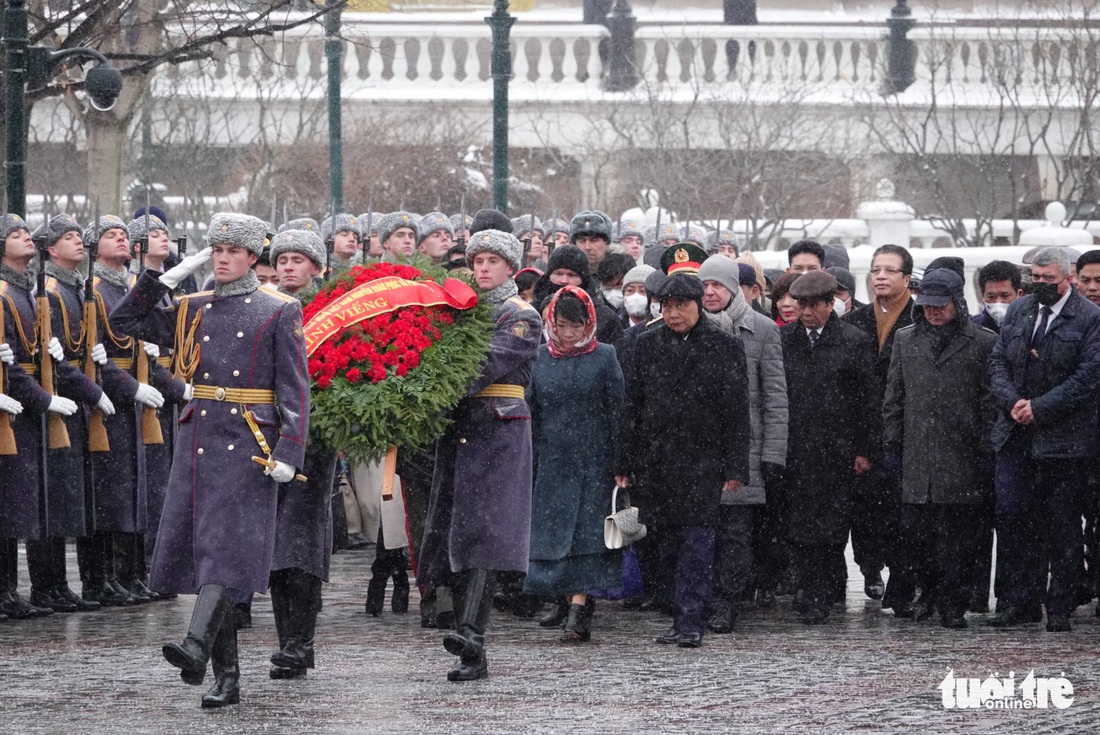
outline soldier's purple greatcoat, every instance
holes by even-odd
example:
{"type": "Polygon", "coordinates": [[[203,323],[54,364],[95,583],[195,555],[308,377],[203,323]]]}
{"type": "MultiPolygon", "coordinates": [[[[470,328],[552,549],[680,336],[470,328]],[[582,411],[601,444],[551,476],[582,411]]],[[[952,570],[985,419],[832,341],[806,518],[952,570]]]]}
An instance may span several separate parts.
{"type": "MultiPolygon", "coordinates": [[[[193,593],[206,584],[220,584],[245,592],[264,592],[272,563],[276,521],[277,485],[251,457],[262,453],[244,418],[241,404],[211,399],[193,399],[181,410],[169,485],[151,566],[150,583],[155,590],[173,593],[193,593]]],[[[178,309],[185,309],[188,331],[201,311],[201,319],[194,338],[202,352],[192,379],[195,386],[271,390],[277,403],[249,405],[273,452],[274,459],[303,468],[310,402],[301,308],[297,300],[261,289],[222,298],[209,292],[184,297],[174,309],[157,306],[168,289],[148,270],[110,315],[113,329],[168,348],[174,344],[178,309]]]]}
{"type": "Polygon", "coordinates": [[[82,537],[94,530],[93,522],[94,494],[85,474],[84,460],[87,449],[87,408],[98,403],[104,391],[80,372],[77,362],[81,357],[83,290],[81,286],[68,284],[49,277],[46,284],[51,310],[51,331],[64,347],[66,360],[70,363],[60,375],[67,378],[59,381],[59,393],[82,405],[75,415],[63,418],[70,440],[70,447],[48,450],[47,474],[49,517],[45,536],[53,538],[82,537]],[[70,372],[70,367],[80,376],[78,381],[70,372]]]}
{"type": "Polygon", "coordinates": [[[145,448],[141,433],[141,404],[133,400],[139,384],[133,373],[134,346],[125,344],[125,335],[109,330],[106,322],[107,316],[128,292],[120,285],[104,279],[95,278],[95,290],[102,302],[98,315],[99,342],[104,344],[109,361],[100,371],[101,385],[116,408],[116,413],[104,418],[111,452],[92,453],[93,481],[95,497],[95,512],[94,527],[97,532],[143,532],[148,528],[145,448]]]}
{"type": "Polygon", "coordinates": [[[437,445],[433,485],[419,567],[418,585],[427,590],[447,582],[448,573],[476,569],[526,573],[528,567],[532,484],[531,414],[524,398],[477,397],[478,393],[494,383],[526,387],[530,382],[542,328],[539,312],[515,296],[496,307],[493,313],[496,325],[482,376],[472,384],[454,411],[454,421],[437,445]]]}
{"type": "MultiPolygon", "coordinates": [[[[47,500],[51,495],[42,485],[39,475],[42,458],[42,422],[50,400],[49,394],[19,364],[30,365],[36,360],[21,337],[34,344],[36,304],[33,294],[19,285],[2,280],[0,290],[3,294],[5,339],[14,352],[17,365],[4,366],[9,377],[8,394],[23,404],[24,412],[11,420],[19,454],[0,457],[0,537],[38,539],[46,534],[41,521],[49,512],[47,500]]],[[[60,393],[77,401],[100,398],[98,391],[75,367],[55,362],[54,367],[60,393]]]]}

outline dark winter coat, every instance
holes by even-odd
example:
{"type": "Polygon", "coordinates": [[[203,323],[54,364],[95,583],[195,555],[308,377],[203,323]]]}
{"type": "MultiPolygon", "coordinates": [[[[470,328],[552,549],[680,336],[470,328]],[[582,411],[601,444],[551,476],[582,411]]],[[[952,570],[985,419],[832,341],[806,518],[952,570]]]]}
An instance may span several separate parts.
{"type": "Polygon", "coordinates": [[[899,454],[902,458],[902,503],[977,504],[988,498],[992,485],[992,450],[988,441],[995,413],[989,382],[989,357],[997,338],[995,334],[974,324],[962,312],[957,319],[958,331],[937,358],[932,344],[922,327],[925,322],[923,307],[914,307],[914,324],[899,331],[895,339],[884,409],[884,443],[887,454],[899,454]]]}
{"type": "Polygon", "coordinates": [[[623,378],[613,347],[600,343],[594,352],[575,357],[553,358],[546,346],[540,347],[529,393],[537,464],[532,507],[530,558],[534,560],[560,560],[568,556],[598,554],[606,551],[603,539],[603,522],[610,510],[610,499],[614,481],[612,470],[616,434],[624,397],[623,378]]]}
{"type": "MultiPolygon", "coordinates": [[[[198,398],[190,400],[181,413],[170,479],[151,567],[151,586],[163,592],[192,593],[205,584],[222,584],[243,592],[264,592],[273,560],[278,495],[276,483],[250,457],[262,454],[238,403],[198,398]]],[[[186,310],[185,325],[188,330],[201,312],[194,343],[202,349],[192,382],[197,386],[272,390],[276,404],[248,404],[272,451],[272,457],[301,470],[304,464],[310,402],[301,308],[298,300],[263,289],[223,298],[206,291],[181,299],[177,307],[166,309],[157,306],[168,289],[148,270],[111,314],[111,328],[166,347],[174,343],[178,310],[186,310]]]]}
{"type": "MultiPolygon", "coordinates": [[[[88,378],[79,381],[70,379],[60,385],[60,393],[78,403],[79,409],[75,415],[63,418],[70,440],[70,447],[48,450],[47,473],[49,520],[45,536],[50,537],[82,537],[94,531],[94,494],[90,478],[85,477],[85,460],[87,452],[87,423],[90,407],[99,402],[104,392],[88,378]]],[[[83,288],[47,277],[46,285],[51,311],[51,331],[64,347],[66,361],[78,372],[83,349],[82,336],[83,288]]]]}
{"type": "Polygon", "coordinates": [[[994,319],[989,315],[987,311],[984,310],[977,315],[971,318],[971,321],[980,327],[988,329],[996,334],[1000,333],[1000,327],[994,319]]]}
{"type": "MultiPolygon", "coordinates": [[[[51,490],[48,480],[50,458],[43,454],[42,430],[50,397],[38,384],[35,357],[28,348],[33,346],[37,309],[36,300],[30,292],[16,284],[0,280],[4,317],[5,339],[15,354],[16,365],[4,366],[9,379],[8,394],[23,404],[24,412],[11,420],[18,455],[0,456],[0,537],[37,539],[84,525],[84,488],[67,481],[51,490]],[[47,466],[47,483],[40,477],[43,460],[47,466]],[[51,521],[52,504],[56,505],[57,521],[51,521]],[[70,511],[74,502],[78,507],[70,511]]],[[[102,392],[75,367],[67,363],[54,361],[53,366],[58,394],[79,402],[98,401],[102,392]]],[[[70,439],[79,450],[82,440],[78,425],[70,439]]],[[[50,450],[50,457],[62,450],[50,450]]]]}
{"type": "Polygon", "coordinates": [[[874,388],[880,405],[885,396],[885,388],[888,377],[892,351],[897,332],[913,323],[911,307],[912,299],[899,316],[887,337],[881,350],[878,349],[876,317],[874,309],[879,308],[873,298],[872,302],[852,311],[845,319],[847,323],[858,328],[871,337],[875,348],[874,353],[874,372],[876,380],[874,388]]]}
{"type": "Polygon", "coordinates": [[[1046,334],[1037,350],[1040,363],[1038,384],[1029,388],[1025,384],[1032,335],[1038,318],[1039,304],[1033,295],[1022,297],[1011,304],[1004,320],[990,363],[993,395],[998,414],[992,433],[993,448],[1000,450],[1018,426],[1010,415],[1011,409],[1020,398],[1030,399],[1035,422],[1031,430],[1031,451],[1035,458],[1046,459],[1091,457],[1096,453],[1098,429],[1096,403],[1097,390],[1100,386],[1100,309],[1071,288],[1070,295],[1057,317],[1050,320],[1046,334]]]}
{"type": "Polygon", "coordinates": [[[104,418],[111,452],[92,454],[93,479],[96,506],[95,527],[97,531],[118,532],[144,532],[148,526],[148,500],[145,447],[141,430],[142,405],[133,400],[139,385],[135,375],[136,342],[121,334],[108,323],[109,314],[128,292],[113,282],[95,278],[95,291],[101,300],[98,313],[99,341],[104,344],[109,361],[100,371],[102,386],[116,409],[115,414],[104,418]]]}
{"type": "Polygon", "coordinates": [[[750,479],[749,464],[750,429],[748,384],[745,352],[741,340],[717,328],[703,315],[685,338],[663,324],[640,335],[625,369],[627,399],[616,454],[615,475],[633,476],[633,487],[644,489],[633,501],[648,520],[672,525],[715,526],[724,482],[733,479],[747,485],[750,479]]]}
{"type": "Polygon", "coordinates": [[[418,567],[418,586],[427,590],[449,583],[449,573],[477,569],[525,573],[528,565],[532,482],[532,461],[530,412],[524,398],[477,397],[482,390],[494,384],[525,387],[529,384],[543,324],[537,311],[521,299],[514,296],[492,310],[495,328],[481,376],[471,385],[453,413],[453,422],[437,445],[431,497],[418,567]]]}

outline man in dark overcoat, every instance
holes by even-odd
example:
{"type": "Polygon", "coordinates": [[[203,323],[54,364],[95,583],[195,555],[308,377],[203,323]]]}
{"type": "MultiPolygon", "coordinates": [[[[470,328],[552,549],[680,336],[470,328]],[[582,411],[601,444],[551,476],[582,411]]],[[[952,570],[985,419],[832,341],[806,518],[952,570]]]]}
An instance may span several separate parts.
{"type": "Polygon", "coordinates": [[[850,523],[853,488],[856,478],[868,471],[880,437],[881,407],[873,369],[875,351],[871,337],[837,317],[832,308],[837,285],[835,277],[823,271],[808,271],[792,284],[790,294],[799,301],[800,319],[780,328],[789,402],[788,469],[791,513],[791,540],[798,587],[802,591],[801,610],[805,623],[822,623],[828,618],[830,603],[842,601],[844,554],[850,523]]]}
{"type": "Polygon", "coordinates": [[[108,323],[108,314],[131,289],[131,277],[127,267],[131,254],[128,230],[125,222],[115,215],[104,215],[84,229],[84,241],[98,243],[93,282],[97,304],[100,340],[106,348],[108,363],[101,371],[101,386],[118,410],[105,421],[111,451],[92,453],[93,485],[95,496],[95,533],[84,545],[96,547],[90,553],[101,558],[103,567],[84,581],[85,597],[107,605],[128,605],[152,600],[126,578],[135,565],[136,541],[148,527],[148,499],[145,446],[142,429],[142,411],[146,406],[157,410],[165,404],[164,396],[156,387],[137,380],[137,361],[142,347],[134,338],[121,334],[108,323]]]}
{"type": "MultiPolygon", "coordinates": [[[[279,489],[274,553],[270,578],[270,594],[280,648],[272,657],[271,679],[298,678],[314,667],[314,642],[317,618],[322,606],[321,584],[328,580],[332,546],[332,513],[331,500],[338,452],[330,446],[307,443],[304,473],[307,479],[280,484],[279,489]]],[[[270,257],[277,269],[282,271],[289,256],[296,254],[305,256],[307,262],[296,266],[304,278],[280,280],[280,292],[298,298],[303,291],[312,290],[313,278],[323,272],[326,254],[325,244],[314,230],[288,230],[277,234],[271,241],[270,257]]]]}
{"type": "Polygon", "coordinates": [[[702,644],[704,613],[711,594],[716,529],[722,492],[736,492],[749,481],[750,420],[746,358],[741,340],[719,329],[703,314],[703,286],[697,275],[671,271],[654,295],[661,305],[664,324],[640,335],[625,370],[627,392],[623,423],[616,450],[615,473],[619,487],[639,487],[642,491],[637,500],[644,517],[661,523],[669,569],[673,569],[674,625],[656,641],[692,649],[702,644]]]}
{"type": "Polygon", "coordinates": [[[1005,316],[990,362],[993,395],[998,414],[992,433],[995,462],[996,515],[1004,604],[999,614],[988,622],[997,628],[1041,620],[1040,604],[1045,599],[1048,632],[1070,631],[1069,617],[1076,605],[1076,588],[1082,566],[1082,514],[1088,461],[1094,461],[1097,444],[1098,419],[1096,399],[1100,378],[1100,309],[1078,293],[1071,282],[1072,266],[1064,248],[1052,247],[1039,251],[1032,260],[1033,293],[1014,301],[1005,316]]]}
{"type": "MultiPolygon", "coordinates": [[[[19,419],[11,422],[15,443],[15,454],[0,455],[0,613],[14,619],[52,614],[52,606],[40,607],[29,603],[18,594],[17,539],[37,540],[45,535],[48,522],[48,501],[43,464],[45,460],[45,422],[47,411],[70,417],[78,411],[78,405],[68,398],[50,395],[37,381],[37,360],[59,354],[61,347],[59,340],[40,346],[35,325],[37,310],[28,266],[35,254],[35,247],[24,220],[16,215],[3,215],[3,252],[0,261],[0,303],[3,313],[5,342],[4,353],[10,353],[11,364],[5,365],[8,396],[22,406],[23,412],[19,419]]],[[[58,380],[64,380],[69,387],[78,384],[66,365],[55,362],[58,380]]]]}
{"type": "Polygon", "coordinates": [[[150,583],[157,591],[198,595],[188,633],[183,642],[164,645],[163,654],[189,684],[201,684],[209,659],[217,681],[201,700],[204,707],[219,707],[239,702],[239,672],[235,623],[227,615],[234,591],[245,594],[266,591],[273,558],[279,482],[289,482],[304,463],[310,401],[301,306],[295,298],[260,288],[251,266],[262,250],[267,230],[263,221],[245,214],[216,214],[208,226],[209,247],[159,276],[147,270],[111,314],[112,330],[166,347],[175,345],[183,379],[190,381],[189,400],[182,412],[165,504],[152,561],[150,583]],[[209,260],[213,264],[215,290],[184,297],[174,309],[157,306],[165,294],[209,260]],[[266,470],[252,459],[263,460],[266,470]]]}
{"type": "Polygon", "coordinates": [[[473,235],[467,246],[466,257],[483,300],[491,305],[495,327],[481,376],[471,384],[453,413],[454,421],[437,444],[432,490],[418,570],[418,586],[429,591],[446,584],[452,591],[457,629],[444,638],[445,649],[460,661],[448,674],[449,681],[476,680],[487,676],[484,637],[498,575],[526,575],[529,554],[532,484],[532,456],[530,414],[524,391],[530,382],[542,328],[540,314],[519,297],[513,276],[521,268],[522,246],[513,235],[497,230],[484,230],[473,235]]]}
{"type": "Polygon", "coordinates": [[[988,440],[994,417],[987,364],[997,336],[968,319],[963,279],[948,268],[927,272],[921,283],[913,311],[914,324],[899,331],[896,335],[884,408],[884,462],[891,471],[902,473],[902,539],[909,551],[913,574],[923,593],[912,611],[917,620],[929,617],[938,606],[944,628],[964,628],[987,501],[992,492],[993,460],[988,440]]]}

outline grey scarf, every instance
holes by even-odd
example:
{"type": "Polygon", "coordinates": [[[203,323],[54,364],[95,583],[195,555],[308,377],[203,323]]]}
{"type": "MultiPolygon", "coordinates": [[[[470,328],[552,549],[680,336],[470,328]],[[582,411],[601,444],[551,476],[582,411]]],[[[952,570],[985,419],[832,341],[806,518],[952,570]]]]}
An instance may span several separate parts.
{"type": "Polygon", "coordinates": [[[16,271],[8,266],[0,264],[0,279],[29,292],[32,290],[32,282],[29,274],[16,271]]]}
{"type": "Polygon", "coordinates": [[[259,288],[259,282],[254,271],[250,270],[247,273],[239,278],[227,283],[216,283],[214,290],[214,296],[219,298],[244,295],[249,294],[255,291],[259,288]]]}
{"type": "Polygon", "coordinates": [[[109,283],[113,284],[128,291],[130,288],[130,272],[124,268],[121,270],[117,270],[105,264],[97,262],[94,266],[94,275],[109,283]]]}
{"type": "Polygon", "coordinates": [[[53,277],[58,281],[68,285],[78,287],[83,284],[83,278],[77,270],[65,268],[56,264],[49,260],[45,265],[45,272],[46,276],[53,277]]]}
{"type": "Polygon", "coordinates": [[[501,304],[509,298],[518,295],[518,288],[513,278],[508,278],[503,283],[492,289],[485,291],[480,294],[480,298],[486,302],[495,305],[501,304]]]}
{"type": "Polygon", "coordinates": [[[736,328],[740,323],[742,319],[751,308],[739,286],[732,294],[732,297],[730,302],[723,312],[730,318],[732,325],[736,328]]]}

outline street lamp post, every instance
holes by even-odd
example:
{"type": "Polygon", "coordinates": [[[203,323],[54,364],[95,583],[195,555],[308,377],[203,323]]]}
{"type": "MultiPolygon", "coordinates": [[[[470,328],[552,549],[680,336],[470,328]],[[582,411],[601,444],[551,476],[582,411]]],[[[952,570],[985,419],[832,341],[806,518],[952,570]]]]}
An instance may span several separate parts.
{"type": "Polygon", "coordinates": [[[493,207],[502,212],[508,213],[508,183],[509,173],[508,150],[508,86],[512,72],[509,42],[510,29],[516,19],[508,13],[509,0],[494,0],[495,9],[493,14],[485,20],[492,30],[491,75],[494,83],[493,92],[493,207]]]}
{"type": "Polygon", "coordinates": [[[341,83],[343,44],[339,36],[342,4],[339,0],[329,0],[330,9],[326,12],[324,20],[325,34],[325,53],[327,61],[327,83],[330,169],[329,174],[330,196],[330,206],[334,206],[337,213],[343,211],[344,194],[343,189],[341,93],[341,83]]]}
{"type": "Polygon", "coordinates": [[[92,105],[98,110],[108,110],[113,107],[122,87],[122,75],[103,54],[93,49],[80,47],[56,51],[40,46],[29,46],[26,0],[5,0],[4,14],[5,86],[4,92],[6,123],[6,157],[4,162],[8,208],[9,212],[26,217],[26,153],[28,139],[25,96],[27,90],[43,89],[64,59],[84,56],[97,60],[97,65],[86,73],[85,90],[92,105]]]}

